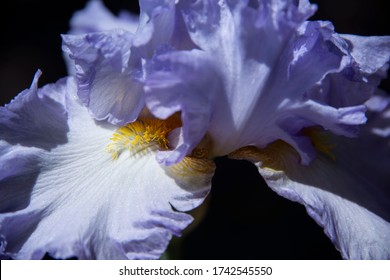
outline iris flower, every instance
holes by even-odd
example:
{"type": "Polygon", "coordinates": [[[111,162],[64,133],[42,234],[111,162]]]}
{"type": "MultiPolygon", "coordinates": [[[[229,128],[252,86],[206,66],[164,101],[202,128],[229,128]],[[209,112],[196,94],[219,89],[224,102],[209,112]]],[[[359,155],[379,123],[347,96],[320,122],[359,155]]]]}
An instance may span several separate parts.
{"type": "MultiPolygon", "coordinates": [[[[88,108],[82,104],[83,98],[77,96],[77,85],[73,77],[64,78],[39,90],[36,85],[42,72],[38,71],[30,88],[19,94],[11,103],[0,109],[1,191],[0,202],[0,253],[2,258],[31,259],[40,259],[47,253],[53,258],[106,259],[156,259],[164,252],[172,235],[178,235],[194,218],[183,212],[193,209],[201,203],[209,191],[211,178],[214,171],[214,163],[206,157],[203,151],[207,146],[207,141],[200,143],[199,147],[177,164],[168,166],[159,164],[155,158],[157,151],[169,149],[177,138],[173,132],[171,138],[169,133],[181,126],[180,116],[173,116],[168,120],[159,120],[152,116],[140,101],[134,108],[128,107],[127,112],[137,117],[131,122],[121,126],[112,124],[105,120],[94,120],[88,112],[88,108]]],[[[106,47],[101,34],[93,34],[102,48],[112,48],[112,59],[123,59],[114,52],[129,33],[118,31],[107,35],[114,37],[118,34],[118,40],[106,47]]],[[[108,79],[112,98],[117,99],[115,82],[108,79]]],[[[134,82],[133,98],[137,97],[137,89],[141,89],[141,84],[134,82]]],[[[105,89],[103,85],[98,85],[99,89],[105,89]]],[[[105,78],[112,78],[108,73],[105,78]]],[[[114,67],[112,76],[116,75],[114,67]]]]}
{"type": "Polygon", "coordinates": [[[3,258],[41,258],[47,252],[55,258],[158,258],[165,249],[172,235],[178,235],[193,219],[185,212],[198,206],[207,195],[214,170],[213,158],[226,155],[253,162],[269,186],[280,195],[304,205],[308,213],[324,230],[345,259],[390,259],[389,124],[388,99],[377,87],[386,74],[390,55],[390,37],[365,37],[337,34],[329,22],[307,20],[317,9],[306,0],[208,1],[163,1],[140,1],[140,20],[126,14],[115,18],[96,0],[72,18],[70,34],[63,36],[63,49],[72,75],[42,89],[37,89],[38,71],[31,86],[0,111],[0,193],[0,252],[3,258]]]}

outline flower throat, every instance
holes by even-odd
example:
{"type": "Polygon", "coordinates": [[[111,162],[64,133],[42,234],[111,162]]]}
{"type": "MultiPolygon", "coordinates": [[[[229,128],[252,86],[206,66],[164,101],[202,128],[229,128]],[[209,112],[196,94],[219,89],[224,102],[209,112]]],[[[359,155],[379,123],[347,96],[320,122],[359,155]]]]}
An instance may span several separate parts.
{"type": "Polygon", "coordinates": [[[168,133],[181,125],[180,118],[173,116],[166,120],[162,120],[150,117],[146,118],[141,118],[132,123],[127,124],[117,129],[110,139],[111,143],[107,144],[106,151],[111,154],[113,160],[117,159],[122,152],[126,150],[130,152],[130,155],[143,154],[156,150],[167,150],[169,142],[167,138],[168,133]]]}

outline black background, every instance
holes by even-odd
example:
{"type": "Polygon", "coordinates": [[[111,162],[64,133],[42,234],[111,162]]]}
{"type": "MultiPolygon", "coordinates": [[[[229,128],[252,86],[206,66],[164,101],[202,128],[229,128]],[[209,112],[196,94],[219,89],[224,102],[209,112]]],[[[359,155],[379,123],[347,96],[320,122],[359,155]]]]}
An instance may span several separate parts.
{"type": "MultiPolygon", "coordinates": [[[[235,161],[222,158],[217,160],[217,170],[213,180],[213,190],[202,210],[208,211],[198,225],[185,234],[183,238],[174,240],[173,245],[170,250],[172,258],[195,259],[339,259],[340,255],[334,248],[321,229],[308,217],[303,206],[289,201],[274,194],[264,183],[254,166],[244,161],[235,161]]],[[[62,58],[60,34],[66,33],[69,27],[68,22],[74,11],[83,8],[87,1],[69,1],[7,0],[2,2],[0,22],[1,22],[0,67],[0,106],[8,103],[16,94],[30,85],[34,74],[38,68],[44,72],[39,82],[40,86],[53,82],[66,75],[66,69],[62,58]]],[[[319,4],[319,10],[312,19],[330,20],[334,23],[337,32],[364,35],[390,35],[390,19],[385,0],[318,0],[311,2],[319,4]]],[[[138,12],[137,0],[109,0],[104,3],[116,14],[121,8],[138,12]]],[[[382,87],[389,92],[390,86],[389,79],[383,82],[382,87]]]]}

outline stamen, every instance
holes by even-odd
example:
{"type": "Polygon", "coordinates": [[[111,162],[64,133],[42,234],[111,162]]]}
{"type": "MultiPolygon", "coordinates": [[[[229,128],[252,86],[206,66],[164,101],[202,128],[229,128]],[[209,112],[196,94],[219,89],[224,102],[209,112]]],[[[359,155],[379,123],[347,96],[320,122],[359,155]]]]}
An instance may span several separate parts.
{"type": "Polygon", "coordinates": [[[128,150],[131,155],[146,153],[156,150],[164,150],[168,149],[167,133],[181,125],[180,121],[175,114],[173,117],[163,120],[152,118],[141,118],[133,122],[119,128],[110,139],[111,143],[106,146],[106,151],[111,154],[113,160],[118,158],[123,151],[128,150]]]}
{"type": "Polygon", "coordinates": [[[186,189],[197,189],[199,192],[199,188],[203,188],[209,184],[216,168],[213,160],[209,159],[209,153],[212,145],[210,136],[206,134],[200,142],[192,151],[192,153],[186,156],[179,162],[175,164],[168,166],[163,165],[164,170],[166,171],[168,175],[175,179],[176,183],[177,183],[182,187],[186,189]]]}
{"type": "Polygon", "coordinates": [[[200,186],[204,186],[209,183],[214,173],[215,169],[215,163],[211,160],[203,158],[198,158],[186,156],[179,162],[170,166],[163,166],[168,175],[175,179],[177,183],[185,185],[188,188],[196,188],[200,186]]]}

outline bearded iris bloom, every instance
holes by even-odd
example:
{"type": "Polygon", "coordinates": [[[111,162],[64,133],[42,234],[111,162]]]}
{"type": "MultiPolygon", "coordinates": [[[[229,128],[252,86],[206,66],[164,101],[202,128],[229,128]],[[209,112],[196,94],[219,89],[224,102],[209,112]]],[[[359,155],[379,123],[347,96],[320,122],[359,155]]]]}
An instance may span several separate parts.
{"type": "Polygon", "coordinates": [[[344,258],[390,258],[389,177],[387,171],[389,155],[386,113],[382,113],[389,101],[377,94],[377,85],[386,75],[390,54],[390,37],[364,37],[336,34],[329,22],[307,21],[316,8],[307,1],[271,0],[245,1],[142,1],[139,22],[128,16],[114,18],[96,1],[73,18],[71,35],[65,35],[63,47],[73,76],[37,90],[38,72],[30,89],[23,92],[10,104],[1,110],[1,213],[1,256],[17,258],[40,258],[47,252],[57,258],[157,258],[164,250],[172,234],[178,235],[191,222],[191,217],[183,212],[198,206],[207,195],[214,170],[212,158],[228,155],[232,158],[252,161],[272,189],[282,196],[305,205],[309,214],[325,231],[344,258]],[[366,164],[381,162],[374,172],[355,159],[364,155],[366,164]],[[365,127],[367,107],[376,112],[365,127]]]}
{"type": "MultiPolygon", "coordinates": [[[[203,144],[176,165],[166,166],[159,164],[155,158],[157,151],[171,149],[176,139],[174,131],[181,126],[180,116],[174,116],[168,120],[155,119],[142,104],[135,108],[128,107],[127,112],[135,114],[137,119],[123,125],[115,125],[103,120],[94,120],[88,112],[88,108],[82,105],[83,98],[77,96],[78,90],[74,77],[63,78],[55,84],[38,89],[37,84],[41,73],[38,71],[30,88],[24,91],[0,111],[1,159],[1,214],[0,218],[1,258],[40,259],[47,253],[54,258],[105,259],[156,259],[163,253],[172,235],[179,235],[184,228],[192,222],[192,217],[184,212],[197,207],[207,195],[214,169],[214,163],[205,157],[203,144]]],[[[116,41],[111,45],[114,51],[120,42],[116,41]]],[[[114,83],[110,93],[116,99],[114,83]]],[[[133,89],[134,97],[138,94],[133,89]]]]}
{"type": "MultiPolygon", "coordinates": [[[[182,147],[192,147],[206,130],[214,143],[211,154],[215,156],[228,155],[232,158],[249,160],[255,163],[266,182],[278,194],[304,205],[308,213],[324,230],[344,258],[389,258],[390,247],[389,208],[389,169],[388,135],[372,135],[378,125],[388,127],[385,114],[374,118],[359,132],[360,126],[366,122],[366,102],[376,91],[380,80],[386,76],[390,54],[390,37],[364,37],[336,34],[330,22],[306,21],[316,9],[306,1],[251,1],[245,2],[223,1],[198,1],[194,3],[182,3],[175,9],[181,11],[188,30],[188,35],[197,48],[190,50],[180,50],[168,51],[155,57],[157,66],[147,81],[146,101],[152,113],[161,118],[166,117],[180,109],[183,115],[197,116],[183,120],[184,139],[182,147]]],[[[167,155],[163,160],[168,163],[173,163],[180,159],[180,153],[167,155]]],[[[380,99],[372,109],[385,108],[388,101],[380,99]]]]}

